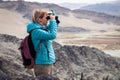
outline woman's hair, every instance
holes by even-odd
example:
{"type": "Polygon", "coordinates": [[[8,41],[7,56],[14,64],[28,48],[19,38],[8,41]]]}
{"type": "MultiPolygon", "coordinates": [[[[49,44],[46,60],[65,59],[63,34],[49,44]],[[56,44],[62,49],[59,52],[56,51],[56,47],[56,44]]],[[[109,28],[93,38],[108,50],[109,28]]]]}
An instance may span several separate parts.
{"type": "Polygon", "coordinates": [[[36,9],[33,11],[32,20],[34,22],[38,22],[39,17],[40,18],[43,18],[45,14],[45,12],[46,14],[48,10],[44,9],[36,9]]]}

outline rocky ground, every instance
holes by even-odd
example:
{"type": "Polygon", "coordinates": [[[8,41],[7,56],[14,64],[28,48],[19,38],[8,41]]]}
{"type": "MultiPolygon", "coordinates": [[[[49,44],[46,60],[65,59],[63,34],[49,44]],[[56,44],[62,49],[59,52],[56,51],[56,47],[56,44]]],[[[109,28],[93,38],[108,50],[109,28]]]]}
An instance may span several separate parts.
{"type": "MultiPolygon", "coordinates": [[[[120,59],[106,54],[98,49],[93,47],[81,46],[68,46],[66,45],[62,46],[59,44],[55,42],[53,43],[57,59],[56,63],[54,65],[55,67],[54,72],[54,76],[61,78],[63,80],[101,80],[119,80],[120,78],[120,72],[119,74],[120,68],[120,59]]],[[[1,80],[25,80],[23,79],[32,80],[32,79],[34,80],[32,71],[27,70],[26,72],[22,64],[22,62],[20,54],[18,50],[20,39],[19,39],[14,36],[0,34],[0,72],[1,80]]],[[[40,79],[38,80],[42,80],[44,79],[40,79]]]]}

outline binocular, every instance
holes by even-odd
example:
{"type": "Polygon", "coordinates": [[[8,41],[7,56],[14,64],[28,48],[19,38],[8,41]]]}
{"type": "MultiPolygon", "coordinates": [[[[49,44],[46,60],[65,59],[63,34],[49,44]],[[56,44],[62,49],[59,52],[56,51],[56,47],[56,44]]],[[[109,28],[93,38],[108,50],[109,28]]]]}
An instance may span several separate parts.
{"type": "Polygon", "coordinates": [[[46,18],[48,21],[50,18],[50,16],[51,14],[55,16],[55,19],[58,25],[60,22],[58,19],[58,16],[57,16],[55,11],[54,10],[50,10],[50,14],[49,12],[48,15],[46,18]]]}

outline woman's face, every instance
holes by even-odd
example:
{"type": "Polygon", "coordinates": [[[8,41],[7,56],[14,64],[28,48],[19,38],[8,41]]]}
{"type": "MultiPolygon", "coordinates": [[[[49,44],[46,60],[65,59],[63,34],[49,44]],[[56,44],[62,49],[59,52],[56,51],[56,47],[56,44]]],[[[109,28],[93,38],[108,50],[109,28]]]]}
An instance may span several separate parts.
{"type": "Polygon", "coordinates": [[[45,18],[48,16],[48,13],[45,13],[44,17],[39,19],[39,23],[44,26],[46,26],[48,22],[49,21],[45,18]]]}

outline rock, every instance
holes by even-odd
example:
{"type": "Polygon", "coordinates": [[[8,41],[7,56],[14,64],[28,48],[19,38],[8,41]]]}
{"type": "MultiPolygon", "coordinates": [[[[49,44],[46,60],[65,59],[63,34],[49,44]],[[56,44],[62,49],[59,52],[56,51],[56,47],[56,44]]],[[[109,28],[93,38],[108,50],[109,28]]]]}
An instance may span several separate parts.
{"type": "Polygon", "coordinates": [[[37,79],[40,80],[61,80],[59,78],[51,76],[52,75],[40,75],[42,76],[38,76],[37,79]]]}
{"type": "MultiPolygon", "coordinates": [[[[109,80],[119,80],[120,78],[120,59],[115,57],[111,57],[111,56],[106,54],[102,51],[96,48],[85,46],[71,46],[65,45],[63,46],[56,42],[53,42],[54,47],[56,55],[56,62],[54,65],[54,72],[53,76],[55,76],[56,77],[49,76],[51,75],[47,76],[38,77],[38,79],[42,79],[43,80],[43,78],[46,79],[53,78],[50,80],[56,80],[58,79],[57,76],[61,78],[63,79],[61,80],[105,80],[109,78],[109,80]]],[[[20,54],[20,53],[18,50],[20,39],[19,39],[14,36],[0,34],[0,42],[1,40],[0,47],[0,80],[26,80],[35,80],[35,79],[31,70],[29,70],[25,71],[25,69],[22,64],[22,60],[20,54]]]]}

